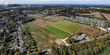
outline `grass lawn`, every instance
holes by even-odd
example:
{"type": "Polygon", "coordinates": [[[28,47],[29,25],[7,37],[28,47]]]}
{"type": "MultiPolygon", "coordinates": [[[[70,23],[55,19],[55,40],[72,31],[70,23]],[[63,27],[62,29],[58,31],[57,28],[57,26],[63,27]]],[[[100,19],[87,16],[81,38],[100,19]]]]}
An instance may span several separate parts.
{"type": "Polygon", "coordinates": [[[65,32],[72,34],[78,31],[80,31],[82,26],[79,24],[68,21],[66,21],[62,20],[64,21],[59,21],[51,25],[52,26],[65,32]]]}
{"type": "Polygon", "coordinates": [[[66,37],[70,35],[70,34],[59,29],[52,26],[48,26],[48,28],[47,29],[51,32],[55,33],[57,35],[61,35],[59,36],[66,37]]]}
{"type": "Polygon", "coordinates": [[[30,17],[36,18],[44,16],[41,14],[33,14],[31,15],[27,15],[30,17]]]}
{"type": "Polygon", "coordinates": [[[110,47],[106,47],[108,48],[101,54],[99,55],[109,55],[110,53],[110,47]]]}
{"type": "Polygon", "coordinates": [[[48,32],[45,32],[45,30],[37,25],[31,22],[27,23],[26,26],[28,26],[29,30],[32,35],[33,38],[37,41],[38,47],[42,49],[43,48],[45,48],[46,43],[48,46],[48,39],[49,35],[48,37],[48,32]]]}
{"type": "Polygon", "coordinates": [[[81,30],[82,26],[82,25],[68,21],[62,20],[63,21],[59,20],[61,21],[56,22],[51,25],[47,27],[47,31],[48,29],[49,31],[54,33],[55,34],[60,36],[64,38],[69,36],[70,35],[71,35],[81,30]]]}

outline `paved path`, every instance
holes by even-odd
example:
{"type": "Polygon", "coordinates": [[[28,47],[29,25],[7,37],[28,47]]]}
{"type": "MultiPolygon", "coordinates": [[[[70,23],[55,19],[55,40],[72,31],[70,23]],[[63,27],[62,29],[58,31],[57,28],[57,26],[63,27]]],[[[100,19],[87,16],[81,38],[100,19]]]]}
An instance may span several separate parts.
{"type": "Polygon", "coordinates": [[[61,40],[66,44],[64,45],[69,46],[73,44],[69,44],[65,41],[69,38],[68,37],[64,39],[61,40]]]}

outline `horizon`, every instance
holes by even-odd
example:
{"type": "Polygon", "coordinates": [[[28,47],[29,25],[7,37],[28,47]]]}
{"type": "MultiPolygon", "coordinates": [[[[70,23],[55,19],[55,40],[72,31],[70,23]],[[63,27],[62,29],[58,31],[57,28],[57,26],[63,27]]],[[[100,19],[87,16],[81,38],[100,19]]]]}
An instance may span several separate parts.
{"type": "Polygon", "coordinates": [[[67,0],[42,0],[44,1],[36,0],[1,0],[0,3],[1,4],[45,4],[43,5],[48,4],[68,4],[66,5],[70,4],[75,5],[73,4],[84,5],[82,4],[87,5],[87,4],[94,5],[110,5],[110,0],[76,0],[78,1],[71,0],[65,1],[67,0]]]}

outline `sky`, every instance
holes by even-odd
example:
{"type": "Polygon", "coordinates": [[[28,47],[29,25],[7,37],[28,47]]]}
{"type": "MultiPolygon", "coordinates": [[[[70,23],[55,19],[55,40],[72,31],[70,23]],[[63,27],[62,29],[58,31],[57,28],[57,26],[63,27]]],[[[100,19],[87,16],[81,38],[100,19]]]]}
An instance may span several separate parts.
{"type": "Polygon", "coordinates": [[[110,5],[110,0],[0,0],[0,4],[99,4],[110,5]]]}

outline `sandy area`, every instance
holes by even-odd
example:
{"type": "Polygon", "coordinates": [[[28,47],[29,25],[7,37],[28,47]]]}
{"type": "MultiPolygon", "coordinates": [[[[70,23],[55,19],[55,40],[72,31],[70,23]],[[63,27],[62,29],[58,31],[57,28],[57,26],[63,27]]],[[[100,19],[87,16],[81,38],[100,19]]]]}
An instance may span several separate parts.
{"type": "Polygon", "coordinates": [[[44,28],[53,23],[51,20],[40,19],[36,19],[36,20],[32,22],[36,24],[38,25],[39,25],[39,26],[44,28]]]}

